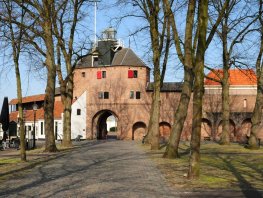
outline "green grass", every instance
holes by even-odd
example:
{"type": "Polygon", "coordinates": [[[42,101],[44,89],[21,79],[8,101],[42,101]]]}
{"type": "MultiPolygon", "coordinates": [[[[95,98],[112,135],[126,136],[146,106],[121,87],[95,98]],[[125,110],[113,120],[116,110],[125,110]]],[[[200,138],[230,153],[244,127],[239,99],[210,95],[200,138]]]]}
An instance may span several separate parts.
{"type": "Polygon", "coordinates": [[[162,158],[165,147],[158,151],[148,151],[149,147],[145,146],[144,147],[150,157],[156,162],[157,166],[165,176],[167,180],[171,182],[176,187],[180,189],[232,189],[249,189],[247,190],[256,189],[263,189],[263,148],[256,150],[249,150],[238,144],[232,144],[224,146],[214,143],[201,144],[201,167],[200,178],[196,180],[188,180],[186,176],[189,164],[189,142],[185,142],[180,144],[179,152],[182,156],[178,159],[166,159],[162,158]]]}

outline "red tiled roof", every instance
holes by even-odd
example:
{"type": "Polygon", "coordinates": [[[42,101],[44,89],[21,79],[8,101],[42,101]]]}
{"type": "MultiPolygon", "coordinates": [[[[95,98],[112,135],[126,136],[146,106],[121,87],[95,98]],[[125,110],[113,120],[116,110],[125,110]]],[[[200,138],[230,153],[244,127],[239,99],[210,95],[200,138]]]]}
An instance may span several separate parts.
{"type": "MultiPolygon", "coordinates": [[[[63,112],[63,105],[61,101],[56,101],[54,105],[54,118],[57,119],[61,119],[61,115],[63,112]]],[[[33,110],[26,110],[25,116],[25,120],[28,121],[34,121],[34,114],[33,110]]],[[[42,108],[36,110],[36,120],[43,119],[44,119],[44,109],[42,108]]],[[[14,111],[16,112],[12,112],[9,114],[10,120],[10,122],[13,121],[17,122],[18,111],[14,111]]]]}
{"type": "MultiPolygon", "coordinates": [[[[233,69],[229,70],[229,81],[230,85],[257,85],[257,80],[255,72],[251,69],[233,69]]],[[[210,78],[217,79],[215,80],[220,80],[220,77],[221,79],[223,75],[223,71],[222,69],[218,69],[218,70],[211,71],[207,76],[210,78]]],[[[219,85],[221,84],[217,82],[210,79],[206,78],[204,83],[206,84],[204,85],[219,85]]]]}
{"type": "MultiPolygon", "coordinates": [[[[24,97],[22,99],[22,103],[27,103],[31,102],[44,101],[45,95],[46,94],[38,94],[40,95],[36,95],[24,97]]],[[[14,105],[18,103],[18,99],[12,99],[9,103],[10,105],[14,105]]]]}

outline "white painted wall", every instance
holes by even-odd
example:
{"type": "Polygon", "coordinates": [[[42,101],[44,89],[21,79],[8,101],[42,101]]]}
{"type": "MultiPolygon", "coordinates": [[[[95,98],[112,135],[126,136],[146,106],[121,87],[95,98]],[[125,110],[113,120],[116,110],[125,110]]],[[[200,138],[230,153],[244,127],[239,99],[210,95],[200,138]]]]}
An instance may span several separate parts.
{"type": "Polygon", "coordinates": [[[82,135],[82,139],[86,139],[86,101],[86,96],[87,92],[86,91],[72,104],[72,108],[71,125],[71,135],[72,139],[76,138],[78,135],[82,135]],[[77,115],[77,109],[80,109],[80,115],[77,115]]]}

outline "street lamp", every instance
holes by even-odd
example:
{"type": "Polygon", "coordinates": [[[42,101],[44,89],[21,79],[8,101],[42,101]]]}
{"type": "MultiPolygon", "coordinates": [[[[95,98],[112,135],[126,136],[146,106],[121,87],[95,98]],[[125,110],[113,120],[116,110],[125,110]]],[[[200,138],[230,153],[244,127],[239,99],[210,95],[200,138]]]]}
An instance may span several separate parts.
{"type": "Polygon", "coordinates": [[[33,107],[34,116],[34,120],[33,133],[33,149],[35,149],[35,127],[36,115],[36,111],[38,107],[36,103],[34,103],[32,107],[33,107]]]}

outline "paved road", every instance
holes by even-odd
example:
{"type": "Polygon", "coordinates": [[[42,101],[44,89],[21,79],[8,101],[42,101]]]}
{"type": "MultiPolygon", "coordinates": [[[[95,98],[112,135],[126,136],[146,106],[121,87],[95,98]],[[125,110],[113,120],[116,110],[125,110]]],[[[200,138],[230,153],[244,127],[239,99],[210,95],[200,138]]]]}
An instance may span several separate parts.
{"type": "Polygon", "coordinates": [[[84,144],[81,148],[77,148],[52,160],[41,164],[14,179],[1,184],[0,189],[0,197],[176,197],[168,186],[164,178],[151,160],[149,160],[141,148],[133,142],[129,141],[91,141],[84,144]]]}

